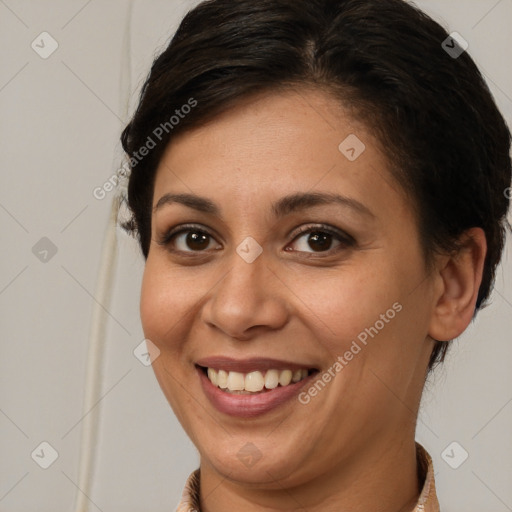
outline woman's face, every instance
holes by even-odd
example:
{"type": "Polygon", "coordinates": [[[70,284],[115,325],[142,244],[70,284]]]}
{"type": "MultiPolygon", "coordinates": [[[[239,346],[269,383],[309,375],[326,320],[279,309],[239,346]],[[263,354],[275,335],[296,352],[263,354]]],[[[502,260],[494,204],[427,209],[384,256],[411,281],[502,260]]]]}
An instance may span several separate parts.
{"type": "MultiPolygon", "coordinates": [[[[154,374],[179,420],[200,452],[202,466],[239,482],[262,482],[269,486],[298,485],[362,459],[364,454],[381,453],[413,435],[417,411],[433,341],[427,336],[434,305],[434,285],[425,272],[415,218],[406,195],[390,176],[386,159],[368,130],[341,110],[336,101],[323,93],[305,89],[295,92],[261,95],[245,101],[209,124],[176,137],[163,156],[157,171],[153,198],[152,239],[142,284],[141,315],[145,337],[158,347],[160,354],[153,362],[154,374]],[[261,391],[249,394],[231,393],[213,385],[198,365],[226,371],[229,387],[269,385],[261,391]],[[289,385],[289,369],[296,380],[307,369],[311,375],[289,385]],[[187,229],[171,238],[168,233],[187,229]]],[[[222,386],[226,386],[226,374],[219,372],[222,386]]]]}

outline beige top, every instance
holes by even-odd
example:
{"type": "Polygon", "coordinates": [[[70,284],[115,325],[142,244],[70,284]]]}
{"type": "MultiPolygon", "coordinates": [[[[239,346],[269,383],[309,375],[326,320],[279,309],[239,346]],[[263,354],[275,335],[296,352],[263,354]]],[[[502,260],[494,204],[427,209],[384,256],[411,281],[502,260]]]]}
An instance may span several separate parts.
{"type": "MultiPolygon", "coordinates": [[[[432,460],[430,456],[423,446],[416,442],[416,449],[420,486],[422,489],[419,499],[413,512],[439,512],[440,510],[436,492],[433,465],[432,460]]],[[[201,512],[200,507],[199,491],[200,487],[200,470],[196,469],[188,478],[182,494],[182,498],[175,512],[201,512]]]]}

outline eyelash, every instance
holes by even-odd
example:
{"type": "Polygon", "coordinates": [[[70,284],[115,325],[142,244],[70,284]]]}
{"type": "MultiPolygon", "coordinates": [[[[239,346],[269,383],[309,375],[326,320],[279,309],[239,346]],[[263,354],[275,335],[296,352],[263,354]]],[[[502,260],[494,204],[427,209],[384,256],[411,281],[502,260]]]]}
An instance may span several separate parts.
{"type": "MultiPolygon", "coordinates": [[[[317,224],[313,226],[309,225],[303,227],[293,236],[292,243],[296,241],[302,235],[310,233],[318,233],[331,235],[341,243],[333,249],[329,249],[325,251],[313,252],[312,253],[306,252],[311,257],[320,257],[318,255],[330,255],[344,249],[354,246],[356,242],[354,238],[340,230],[335,229],[325,224],[317,224]]],[[[186,224],[178,227],[174,228],[165,233],[157,243],[162,246],[169,248],[173,239],[179,235],[190,232],[204,234],[214,239],[216,238],[209,232],[198,225],[192,224],[186,224]]],[[[207,251],[185,251],[169,249],[170,252],[184,254],[188,256],[201,255],[207,251]]],[[[303,253],[303,251],[295,251],[303,253]]]]}

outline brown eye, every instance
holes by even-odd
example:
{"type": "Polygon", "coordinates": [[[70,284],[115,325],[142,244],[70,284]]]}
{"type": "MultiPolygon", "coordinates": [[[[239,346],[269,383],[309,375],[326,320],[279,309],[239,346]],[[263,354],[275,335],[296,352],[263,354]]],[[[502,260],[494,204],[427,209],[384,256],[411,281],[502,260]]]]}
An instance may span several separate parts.
{"type": "Polygon", "coordinates": [[[209,235],[205,233],[199,232],[188,231],[185,238],[184,242],[185,246],[193,250],[203,250],[207,248],[209,244],[209,235]]]}
{"type": "Polygon", "coordinates": [[[186,226],[179,230],[174,230],[165,235],[158,243],[164,246],[172,246],[170,250],[178,252],[183,252],[187,253],[200,252],[207,250],[213,240],[213,237],[205,231],[193,226],[187,228],[186,226]]]}
{"type": "MultiPolygon", "coordinates": [[[[349,235],[329,227],[317,226],[302,229],[294,239],[291,245],[299,246],[292,251],[303,252],[308,254],[323,253],[331,253],[351,247],[355,244],[355,240],[349,235]]],[[[170,231],[162,239],[158,241],[159,244],[166,247],[172,252],[190,254],[205,252],[210,249],[219,249],[219,245],[210,246],[215,240],[213,236],[208,232],[193,225],[189,227],[185,225],[170,231]]],[[[289,251],[288,247],[284,250],[289,251]]]]}
{"type": "Polygon", "coordinates": [[[294,239],[293,244],[299,245],[296,251],[310,253],[318,253],[334,251],[354,245],[354,240],[348,235],[336,232],[330,228],[322,228],[317,226],[313,228],[307,228],[301,231],[298,236],[294,239]],[[333,249],[333,244],[336,244],[333,249]]]}
{"type": "Polygon", "coordinates": [[[333,236],[331,234],[318,232],[313,232],[309,234],[307,243],[316,251],[324,251],[329,249],[332,243],[333,236]]]}

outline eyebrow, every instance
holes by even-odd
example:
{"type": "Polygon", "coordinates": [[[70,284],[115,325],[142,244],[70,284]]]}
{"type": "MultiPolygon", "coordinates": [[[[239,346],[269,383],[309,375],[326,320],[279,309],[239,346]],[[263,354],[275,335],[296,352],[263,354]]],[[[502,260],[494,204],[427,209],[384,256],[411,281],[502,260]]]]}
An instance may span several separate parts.
{"type": "MultiPolygon", "coordinates": [[[[375,216],[365,205],[354,199],[339,194],[314,192],[310,193],[302,193],[298,192],[281,198],[271,205],[272,214],[277,218],[283,217],[291,213],[321,205],[338,204],[351,209],[358,213],[368,217],[375,218],[375,216]]],[[[163,206],[178,203],[201,212],[221,217],[221,209],[213,202],[207,198],[187,193],[177,194],[167,193],[160,198],[153,209],[153,213],[159,211],[163,206]]]]}

